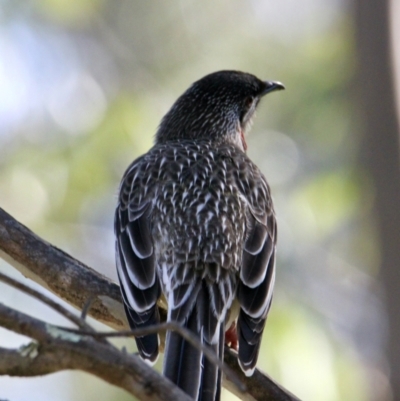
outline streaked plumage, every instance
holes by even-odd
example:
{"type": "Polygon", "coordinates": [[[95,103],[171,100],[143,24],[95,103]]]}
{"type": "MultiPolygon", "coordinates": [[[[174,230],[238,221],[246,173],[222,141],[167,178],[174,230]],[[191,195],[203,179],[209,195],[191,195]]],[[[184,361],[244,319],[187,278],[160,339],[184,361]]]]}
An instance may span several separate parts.
{"type": "MultiPolygon", "coordinates": [[[[193,331],[222,358],[226,323],[237,316],[230,316],[230,309],[238,309],[237,331],[239,343],[239,363],[246,375],[252,375],[257,360],[263,328],[271,301],[275,274],[276,224],[269,187],[263,175],[245,154],[246,146],[244,136],[259,100],[264,94],[284,87],[278,83],[260,81],[252,75],[233,71],[223,71],[206,76],[193,84],[175,103],[162,121],[157,133],[154,147],[147,153],[133,162],[122,179],[115,221],[117,267],[127,315],[132,328],[153,324],[159,321],[157,302],[163,292],[168,304],[168,320],[174,320],[193,331]],[[240,308],[233,308],[233,304],[238,304],[240,308]]],[[[174,333],[168,333],[164,359],[164,374],[196,400],[219,400],[221,379],[217,369],[196,350],[174,333]]],[[[146,360],[154,363],[158,355],[158,335],[151,335],[136,339],[140,355],[146,360]]]]}

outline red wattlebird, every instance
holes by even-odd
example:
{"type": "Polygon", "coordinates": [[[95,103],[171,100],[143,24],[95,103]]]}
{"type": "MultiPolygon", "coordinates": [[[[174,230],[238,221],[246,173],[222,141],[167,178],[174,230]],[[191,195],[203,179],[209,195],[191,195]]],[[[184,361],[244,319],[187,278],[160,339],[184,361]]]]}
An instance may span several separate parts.
{"type": "MultiPolygon", "coordinates": [[[[250,74],[234,71],[221,71],[206,76],[193,84],[174,104],[162,120],[156,134],[154,146],[129,166],[122,180],[115,218],[116,250],[117,268],[127,316],[132,329],[159,323],[158,300],[163,293],[168,304],[168,321],[174,321],[192,331],[222,359],[225,331],[236,321],[238,345],[238,362],[246,375],[251,375],[255,369],[263,330],[271,302],[275,276],[275,249],[277,234],[276,223],[269,186],[260,170],[246,155],[246,134],[250,127],[252,118],[261,98],[268,93],[285,88],[280,82],[263,81],[250,74]]],[[[164,361],[164,374],[184,391],[196,400],[220,400],[221,375],[216,366],[203,357],[202,352],[188,344],[177,333],[167,333],[164,361]]],[[[157,359],[159,342],[157,333],[136,338],[139,353],[143,359],[153,362],[157,359]]]]}

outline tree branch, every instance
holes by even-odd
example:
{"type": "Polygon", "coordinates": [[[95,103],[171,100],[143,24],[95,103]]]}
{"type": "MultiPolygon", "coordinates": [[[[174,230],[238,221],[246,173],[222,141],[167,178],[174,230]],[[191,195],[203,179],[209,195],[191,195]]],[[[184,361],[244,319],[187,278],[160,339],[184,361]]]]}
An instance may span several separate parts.
{"type": "Polygon", "coordinates": [[[112,384],[124,389],[141,400],[152,401],[168,401],[173,400],[190,401],[190,397],[153,369],[148,366],[135,355],[130,355],[120,351],[110,344],[96,341],[91,338],[71,333],[48,323],[39,320],[0,304],[0,325],[14,332],[33,338],[38,344],[32,343],[28,346],[15,350],[0,348],[0,374],[15,376],[33,376],[46,374],[68,369],[78,369],[95,375],[112,384]]]}
{"type": "MultiPolygon", "coordinates": [[[[49,290],[79,310],[83,309],[89,299],[93,301],[88,312],[94,318],[117,330],[128,329],[119,288],[117,284],[80,262],[61,250],[44,241],[0,208],[0,256],[12,265],[26,277],[31,279],[49,290]]],[[[238,367],[236,358],[232,352],[225,352],[225,362],[228,366],[239,374],[248,389],[248,394],[244,395],[235,390],[228,380],[224,380],[224,385],[244,400],[277,401],[300,401],[294,396],[258,370],[251,378],[245,378],[238,367]]],[[[15,358],[14,351],[7,351],[8,358],[15,358]]],[[[106,343],[92,342],[97,346],[108,347],[106,343]]],[[[161,317],[164,322],[166,315],[165,311],[161,309],[161,317]]],[[[110,378],[103,377],[95,372],[90,372],[110,382],[110,378]]],[[[96,350],[97,354],[102,353],[96,350]]],[[[170,399],[178,399],[174,397],[170,399]]]]}
{"type": "MultiPolygon", "coordinates": [[[[196,336],[190,331],[174,322],[168,322],[149,326],[133,330],[129,330],[108,332],[97,332],[82,318],[78,317],[59,304],[43,294],[1,273],[0,274],[0,281],[10,285],[24,292],[41,301],[61,314],[80,328],[81,330],[65,328],[64,330],[75,334],[89,336],[105,343],[107,338],[114,337],[125,337],[142,336],[150,334],[163,332],[164,333],[168,330],[177,332],[187,341],[193,346],[199,349],[209,361],[219,367],[228,379],[234,383],[243,393],[246,389],[237,376],[227,365],[220,361],[214,352],[208,347],[202,344],[196,336]]],[[[85,315],[90,309],[91,302],[87,302],[81,315],[85,315]]]]}
{"type": "Polygon", "coordinates": [[[112,337],[114,338],[119,337],[139,337],[150,334],[171,331],[176,332],[190,344],[201,351],[208,360],[220,369],[228,380],[233,383],[236,388],[236,391],[239,390],[239,394],[243,394],[247,389],[245,385],[240,380],[237,374],[227,365],[223,362],[219,360],[217,356],[207,345],[203,345],[195,335],[186,328],[174,322],[167,322],[165,323],[157,324],[135,329],[115,332],[98,332],[70,329],[66,329],[68,332],[80,335],[90,336],[100,340],[112,337]]]}
{"type": "MultiPolygon", "coordinates": [[[[240,393],[234,385],[229,381],[224,381],[224,387],[241,399],[245,401],[259,400],[272,401],[300,401],[298,398],[277,383],[267,375],[258,369],[256,369],[252,377],[246,377],[244,381],[247,388],[247,394],[240,393]],[[252,397],[245,398],[248,393],[252,397]]],[[[240,377],[244,376],[237,362],[237,352],[226,346],[225,347],[224,362],[231,367],[234,372],[240,377]]]]}
{"type": "Polygon", "coordinates": [[[0,256],[28,278],[39,284],[76,308],[82,310],[87,300],[92,298],[94,300],[91,306],[90,315],[97,320],[117,330],[128,328],[127,322],[122,304],[119,286],[107,278],[61,250],[43,240],[0,208],[0,256]]]}

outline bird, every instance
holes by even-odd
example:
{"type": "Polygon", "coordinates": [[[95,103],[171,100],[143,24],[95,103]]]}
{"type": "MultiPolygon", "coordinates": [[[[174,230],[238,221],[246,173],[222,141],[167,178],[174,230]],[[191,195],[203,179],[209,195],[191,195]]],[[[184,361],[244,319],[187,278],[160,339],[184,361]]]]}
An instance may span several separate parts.
{"type": "MultiPolygon", "coordinates": [[[[193,83],[176,101],[162,119],[156,132],[153,147],[128,167],[121,181],[115,215],[116,263],[126,315],[132,330],[160,323],[158,300],[164,299],[168,306],[167,319],[191,331],[201,343],[211,348],[218,358],[223,359],[226,331],[230,333],[230,341],[238,351],[238,363],[247,377],[254,372],[260,348],[261,339],[271,302],[275,278],[275,259],[277,236],[277,225],[269,186],[263,174],[246,154],[247,147],[246,138],[260,100],[267,94],[285,88],[280,82],[262,80],[251,74],[232,70],[224,70],[209,74],[193,83]]],[[[163,368],[163,374],[196,401],[219,401],[221,394],[221,373],[215,364],[206,359],[200,349],[192,346],[177,333],[168,331],[166,335],[163,368]]],[[[151,364],[155,363],[159,354],[160,336],[156,333],[135,338],[140,358],[151,364]]]]}

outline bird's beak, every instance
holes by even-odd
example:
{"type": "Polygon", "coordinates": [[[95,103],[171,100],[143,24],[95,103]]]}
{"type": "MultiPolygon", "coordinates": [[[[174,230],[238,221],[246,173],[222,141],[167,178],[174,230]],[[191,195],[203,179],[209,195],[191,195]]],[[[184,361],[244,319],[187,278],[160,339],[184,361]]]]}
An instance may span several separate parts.
{"type": "Polygon", "coordinates": [[[286,89],[285,88],[285,87],[281,82],[275,81],[264,81],[265,86],[261,94],[261,96],[263,96],[273,91],[286,89]]]}

